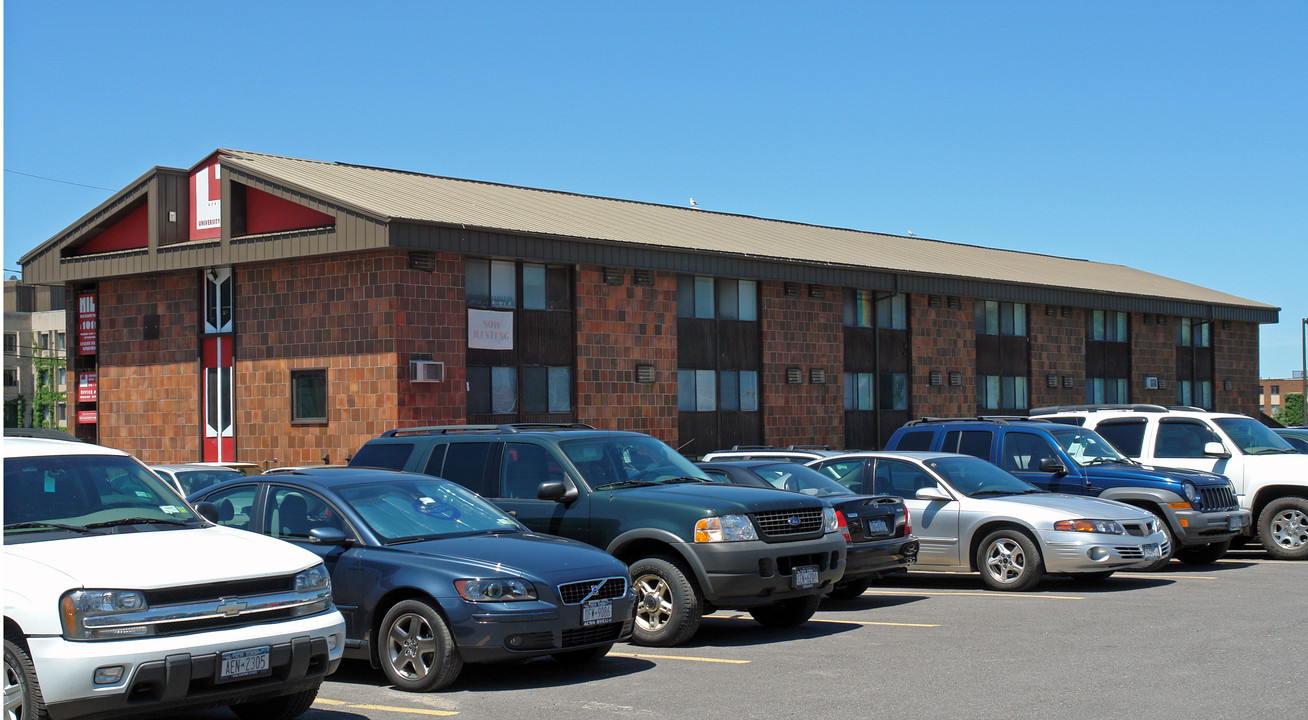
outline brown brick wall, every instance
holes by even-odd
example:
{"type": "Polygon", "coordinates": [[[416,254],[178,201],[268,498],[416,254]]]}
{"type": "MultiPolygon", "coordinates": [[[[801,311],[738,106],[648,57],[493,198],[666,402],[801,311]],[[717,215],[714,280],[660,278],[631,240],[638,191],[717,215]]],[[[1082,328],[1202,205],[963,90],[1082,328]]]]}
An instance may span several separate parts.
{"type": "Polygon", "coordinates": [[[606,285],[603,281],[603,267],[578,266],[575,279],[576,362],[577,420],[604,429],[629,430],[647,433],[672,445],[677,446],[676,276],[656,273],[654,286],[635,286],[632,271],[625,271],[622,285],[606,285]],[[635,383],[636,364],[653,364],[656,369],[656,382],[652,384],[635,383]]]}
{"type": "Polygon", "coordinates": [[[785,284],[780,282],[760,282],[759,287],[761,314],[762,364],[760,378],[765,444],[784,447],[794,444],[844,447],[844,406],[842,376],[844,345],[841,289],[834,287],[826,288],[823,299],[804,295],[788,297],[784,295],[785,284]],[[805,381],[801,384],[786,384],[786,368],[800,367],[805,381]],[[816,385],[809,383],[809,373],[814,367],[826,370],[827,384],[816,385]]]}
{"type": "Polygon", "coordinates": [[[1133,402],[1172,405],[1176,404],[1176,361],[1175,328],[1176,318],[1165,316],[1152,316],[1153,322],[1146,325],[1143,314],[1132,314],[1130,325],[1132,375],[1130,379],[1130,397],[1133,402]],[[1154,390],[1145,389],[1145,376],[1159,377],[1161,388],[1154,390]],[[1159,319],[1164,320],[1166,324],[1159,324],[1159,319]]]}
{"type": "Polygon", "coordinates": [[[144,462],[158,464],[198,460],[200,456],[200,393],[198,328],[200,292],[200,275],[194,271],[108,280],[98,285],[98,429],[98,443],[136,454],[144,462]],[[143,340],[143,318],[156,313],[160,317],[158,340],[143,340]]]}
{"type": "Polygon", "coordinates": [[[1255,416],[1259,413],[1259,332],[1257,324],[1233,321],[1219,321],[1215,321],[1212,337],[1214,352],[1215,374],[1213,393],[1214,409],[1220,411],[1243,413],[1255,416]],[[1225,384],[1229,380],[1232,390],[1225,390],[1225,384]]]}
{"type": "Polygon", "coordinates": [[[1085,399],[1086,365],[1085,310],[1075,308],[1069,317],[1064,317],[1060,306],[1053,306],[1056,314],[1050,317],[1044,304],[1028,305],[1028,334],[1030,345],[1029,407],[1082,403],[1085,399]],[[1064,376],[1070,376],[1073,380],[1071,389],[1064,386],[1064,376]],[[1051,374],[1056,377],[1057,387],[1049,387],[1048,378],[1051,374]]]}
{"type": "Polygon", "coordinates": [[[928,295],[910,294],[909,307],[911,334],[911,386],[910,413],[916,417],[928,416],[951,417],[976,415],[976,352],[974,328],[974,310],[971,299],[961,298],[960,308],[950,308],[942,297],[941,307],[929,307],[928,295]],[[929,382],[932,370],[942,373],[942,386],[932,386],[929,382]],[[950,372],[960,372],[961,384],[953,387],[948,384],[950,372]]]}

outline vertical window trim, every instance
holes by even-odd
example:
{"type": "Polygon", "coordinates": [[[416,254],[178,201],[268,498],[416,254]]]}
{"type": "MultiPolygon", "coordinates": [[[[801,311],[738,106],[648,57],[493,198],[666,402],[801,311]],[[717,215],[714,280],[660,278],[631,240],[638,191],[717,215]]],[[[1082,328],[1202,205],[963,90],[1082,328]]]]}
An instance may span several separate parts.
{"type": "Polygon", "coordinates": [[[292,424],[323,424],[329,421],[330,401],[328,369],[324,367],[298,369],[290,371],[290,411],[292,424]],[[303,379],[311,379],[321,377],[321,399],[313,398],[321,403],[321,415],[299,415],[303,408],[300,402],[302,395],[299,381],[303,379]]]}

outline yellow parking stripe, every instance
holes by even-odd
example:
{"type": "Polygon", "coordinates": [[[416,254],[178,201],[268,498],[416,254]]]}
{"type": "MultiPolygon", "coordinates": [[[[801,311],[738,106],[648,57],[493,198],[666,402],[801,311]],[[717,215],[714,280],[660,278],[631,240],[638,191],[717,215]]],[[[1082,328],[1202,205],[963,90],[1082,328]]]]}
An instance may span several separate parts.
{"type": "Polygon", "coordinates": [[[1019,593],[996,592],[992,593],[982,592],[943,592],[868,590],[865,595],[916,596],[968,596],[998,598],[1035,599],[1078,600],[1083,600],[1085,597],[1019,593]]]}
{"type": "Polygon", "coordinates": [[[606,657],[638,658],[643,659],[657,659],[678,660],[713,663],[730,664],[748,664],[752,661],[746,660],[740,660],[686,656],[670,655],[659,655],[640,653],[627,653],[609,652],[606,657]]]}
{"type": "Polygon", "coordinates": [[[447,711],[422,708],[359,704],[352,704],[348,702],[323,698],[316,698],[313,705],[325,705],[335,707],[347,707],[351,709],[376,710],[391,712],[439,716],[451,716],[460,714],[456,711],[447,711]]]}
{"type": "Polygon", "coordinates": [[[919,627],[928,628],[942,627],[938,624],[903,623],[887,622],[859,621],[818,619],[814,618],[807,622],[816,623],[843,624],[869,626],[919,627]]]}
{"type": "Polygon", "coordinates": [[[1182,575],[1171,573],[1132,573],[1129,575],[1124,575],[1121,577],[1141,577],[1167,579],[1204,580],[1214,580],[1219,579],[1215,576],[1182,575]]]}

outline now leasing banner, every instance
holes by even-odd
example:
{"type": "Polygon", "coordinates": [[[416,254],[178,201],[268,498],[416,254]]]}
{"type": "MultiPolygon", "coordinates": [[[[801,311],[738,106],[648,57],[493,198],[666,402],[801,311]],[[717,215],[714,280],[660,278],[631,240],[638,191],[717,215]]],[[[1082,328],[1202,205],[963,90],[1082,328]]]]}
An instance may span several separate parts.
{"type": "Polygon", "coordinates": [[[513,313],[469,309],[468,314],[468,347],[478,349],[513,350],[513,313]]]}

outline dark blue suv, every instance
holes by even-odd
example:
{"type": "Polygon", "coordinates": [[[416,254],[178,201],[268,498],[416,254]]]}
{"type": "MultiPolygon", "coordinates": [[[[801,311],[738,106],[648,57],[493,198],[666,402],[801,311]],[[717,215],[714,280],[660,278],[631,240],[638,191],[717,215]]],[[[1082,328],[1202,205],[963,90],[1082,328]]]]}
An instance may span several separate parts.
{"type": "MultiPolygon", "coordinates": [[[[970,419],[928,418],[908,423],[896,431],[887,442],[886,450],[924,450],[962,453],[984,459],[1043,489],[1061,493],[1096,496],[1123,502],[1150,511],[1163,520],[1175,557],[1186,563],[1211,564],[1225,553],[1235,535],[1249,523],[1248,512],[1239,509],[1233,486],[1226,477],[1208,472],[1143,465],[1121,454],[1111,443],[1090,429],[1040,420],[983,417],[970,419]]],[[[1147,569],[1161,569],[1171,558],[1166,557],[1147,569]]]]}

